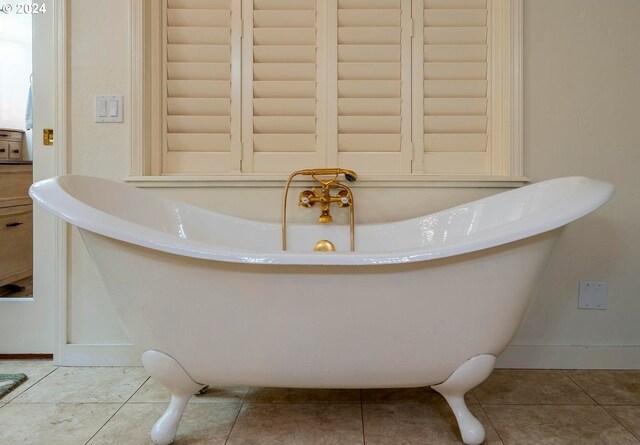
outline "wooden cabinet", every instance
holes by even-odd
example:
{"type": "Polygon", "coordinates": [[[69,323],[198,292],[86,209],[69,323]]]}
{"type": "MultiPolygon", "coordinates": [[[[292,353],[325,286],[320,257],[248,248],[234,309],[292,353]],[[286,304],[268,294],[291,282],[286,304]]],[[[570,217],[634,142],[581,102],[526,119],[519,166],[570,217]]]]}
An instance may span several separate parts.
{"type": "Polygon", "coordinates": [[[30,162],[0,162],[0,286],[12,283],[32,275],[33,249],[32,235],[33,231],[32,222],[32,202],[28,195],[28,189],[32,182],[32,166],[30,162]]]}
{"type": "Polygon", "coordinates": [[[18,161],[23,159],[23,148],[24,132],[20,130],[0,129],[0,162],[3,160],[13,160],[18,161]]]}

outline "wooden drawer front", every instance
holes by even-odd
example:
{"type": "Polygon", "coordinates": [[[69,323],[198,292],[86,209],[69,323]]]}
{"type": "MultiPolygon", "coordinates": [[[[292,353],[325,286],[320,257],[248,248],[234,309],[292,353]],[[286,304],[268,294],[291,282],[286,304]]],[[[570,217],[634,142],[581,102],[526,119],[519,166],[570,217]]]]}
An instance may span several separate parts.
{"type": "Polygon", "coordinates": [[[0,160],[4,159],[8,159],[9,153],[9,142],[0,140],[0,160]]]}
{"type": "Polygon", "coordinates": [[[0,210],[0,285],[9,283],[26,273],[30,274],[32,267],[33,254],[32,253],[32,206],[19,206],[0,210]]]}
{"type": "Polygon", "coordinates": [[[4,129],[0,129],[0,160],[5,159],[9,159],[18,160],[22,159],[22,144],[24,136],[24,132],[15,130],[4,129]]]}
{"type": "Polygon", "coordinates": [[[10,159],[17,160],[21,160],[22,158],[22,143],[20,142],[9,142],[8,145],[8,158],[10,159]]]}
{"type": "Polygon", "coordinates": [[[28,190],[32,182],[32,176],[31,165],[22,166],[16,165],[4,165],[0,164],[0,207],[2,207],[4,202],[9,200],[28,199],[28,190]]]}

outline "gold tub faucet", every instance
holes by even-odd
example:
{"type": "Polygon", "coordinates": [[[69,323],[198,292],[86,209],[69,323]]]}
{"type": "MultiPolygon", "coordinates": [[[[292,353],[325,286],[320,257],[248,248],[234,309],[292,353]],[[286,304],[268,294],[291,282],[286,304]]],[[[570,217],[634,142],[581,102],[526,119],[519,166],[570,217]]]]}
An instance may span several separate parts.
{"type": "Polygon", "coordinates": [[[340,168],[324,168],[322,169],[306,169],[293,172],[289,177],[285,187],[283,200],[282,231],[282,240],[283,250],[286,250],[286,206],[288,190],[291,182],[294,177],[300,175],[305,175],[310,176],[320,184],[320,189],[314,188],[302,191],[298,197],[298,205],[308,208],[314,206],[317,202],[321,207],[321,214],[319,218],[319,223],[332,223],[333,219],[330,212],[330,207],[332,203],[336,203],[340,207],[350,207],[350,250],[354,252],[354,202],[352,193],[350,188],[338,182],[339,175],[344,174],[346,180],[354,183],[357,179],[357,175],[354,171],[340,168]],[[341,190],[334,195],[331,194],[331,188],[337,188],[341,190]],[[319,178],[320,176],[329,177],[328,179],[319,178]]]}

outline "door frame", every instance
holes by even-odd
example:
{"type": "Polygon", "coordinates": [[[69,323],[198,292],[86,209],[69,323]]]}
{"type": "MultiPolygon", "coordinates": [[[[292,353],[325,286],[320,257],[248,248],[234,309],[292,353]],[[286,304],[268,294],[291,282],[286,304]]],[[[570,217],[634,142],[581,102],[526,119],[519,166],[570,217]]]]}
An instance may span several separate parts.
{"type": "MultiPolygon", "coordinates": [[[[2,302],[3,320],[10,320],[6,337],[3,346],[5,356],[28,356],[54,354],[54,362],[58,364],[64,361],[64,349],[62,345],[67,339],[66,319],[68,279],[68,229],[64,223],[35,205],[33,211],[33,298],[9,299],[2,302]]],[[[64,174],[68,171],[68,73],[68,26],[69,0],[43,0],[46,10],[32,17],[33,106],[33,135],[32,142],[33,182],[64,174]],[[41,135],[44,128],[54,129],[54,145],[44,145],[41,135]]]]}
{"type": "MultiPolygon", "coordinates": [[[[55,68],[56,76],[54,93],[55,97],[54,101],[56,109],[56,128],[58,132],[58,144],[56,148],[55,165],[51,167],[55,172],[55,176],[66,174],[70,171],[68,157],[70,140],[69,121],[68,116],[70,100],[69,101],[68,68],[70,39],[69,38],[68,19],[70,0],[53,0],[56,13],[55,24],[55,68]]],[[[68,341],[67,314],[69,271],[69,253],[70,225],[55,217],[55,225],[50,223],[50,230],[55,230],[55,236],[56,242],[53,254],[56,282],[52,287],[54,303],[54,364],[64,364],[65,347],[68,341]]]]}
{"type": "MultiPolygon", "coordinates": [[[[45,47],[40,40],[33,48],[34,66],[41,65],[39,70],[34,69],[34,90],[40,97],[41,108],[49,108],[40,110],[34,106],[33,182],[68,173],[68,148],[69,144],[68,119],[69,102],[68,97],[68,63],[69,53],[68,24],[69,0],[49,0],[49,6],[54,18],[34,22],[40,27],[36,32],[47,33],[53,37],[45,47]],[[54,145],[44,146],[40,137],[44,128],[54,128],[54,145]],[[47,79],[47,74],[51,76],[52,81],[47,79]]],[[[52,345],[55,365],[64,363],[64,346],[67,342],[67,323],[68,257],[68,228],[66,223],[34,205],[34,299],[40,299],[52,309],[53,326],[52,345]]]]}

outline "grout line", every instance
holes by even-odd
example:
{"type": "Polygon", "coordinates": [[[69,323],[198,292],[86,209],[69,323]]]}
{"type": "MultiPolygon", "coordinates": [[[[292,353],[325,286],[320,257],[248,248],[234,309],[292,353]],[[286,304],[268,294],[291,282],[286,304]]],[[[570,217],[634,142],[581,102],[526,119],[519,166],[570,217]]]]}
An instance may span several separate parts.
{"type": "Polygon", "coordinates": [[[600,404],[596,401],[594,397],[591,396],[591,394],[579,385],[571,376],[568,372],[564,372],[565,376],[572,382],[590,398],[593,402],[595,404],[599,406],[600,404]]]}
{"type": "Polygon", "coordinates": [[[151,378],[149,375],[139,387],[125,403],[128,403],[140,390],[150,379],[151,378]]]}
{"type": "Polygon", "coordinates": [[[140,385],[122,405],[115,411],[93,435],[89,438],[85,444],[86,445],[114,418],[117,414],[134,396],[150,378],[151,377],[147,377],[140,385]]]}
{"type": "Polygon", "coordinates": [[[119,411],[123,408],[126,403],[126,400],[114,413],[114,414],[109,417],[99,429],[89,438],[85,444],[86,445],[105,427],[108,422],[112,420],[119,411]]]}
{"type": "Polygon", "coordinates": [[[514,403],[501,402],[499,403],[480,403],[476,405],[485,406],[589,406],[600,405],[596,403],[535,403],[528,403],[522,402],[514,403]]]}
{"type": "Polygon", "coordinates": [[[238,419],[241,411],[248,396],[251,391],[252,387],[249,387],[249,388],[241,400],[238,407],[238,410],[235,417],[228,434],[226,438],[225,439],[224,445],[227,445],[227,443],[238,419]]]}
{"type": "MultiPolygon", "coordinates": [[[[327,406],[331,405],[346,406],[354,406],[361,405],[357,402],[331,401],[326,402],[310,401],[298,401],[290,402],[282,403],[284,402],[262,401],[255,401],[245,400],[243,404],[247,404],[259,406],[268,405],[278,406],[297,405],[308,405],[327,406]]],[[[411,404],[414,405],[419,405],[417,404],[411,404]]]]}
{"type": "MultiPolygon", "coordinates": [[[[604,413],[615,421],[621,428],[632,436],[635,440],[640,440],[640,438],[627,428],[612,414],[607,411],[604,407],[607,406],[625,406],[623,405],[602,405],[595,403],[594,405],[574,404],[575,405],[559,404],[522,404],[518,405],[506,404],[492,404],[480,405],[484,413],[487,414],[484,410],[484,406],[500,406],[504,407],[523,406],[525,407],[530,406],[589,406],[594,406],[598,408],[604,413]]],[[[502,438],[497,429],[494,425],[494,429],[502,441],[502,438]]],[[[488,415],[487,417],[493,426],[493,423],[488,415]]]]}
{"type": "Polygon", "coordinates": [[[503,444],[505,443],[500,434],[498,430],[493,423],[491,419],[484,409],[485,406],[500,406],[504,407],[523,406],[525,407],[530,406],[588,406],[594,406],[600,409],[604,413],[611,418],[625,431],[631,435],[635,440],[640,440],[640,437],[637,436],[622,424],[614,415],[610,413],[605,409],[603,405],[596,404],[594,405],[581,405],[573,404],[575,405],[547,404],[512,405],[510,404],[488,404],[484,405],[479,405],[491,423],[503,444]]]}
{"type": "Polygon", "coordinates": [[[485,407],[538,407],[536,406],[543,407],[553,406],[562,407],[567,407],[571,406],[576,407],[586,407],[601,406],[594,404],[557,404],[541,403],[537,403],[523,404],[525,403],[518,404],[496,403],[489,403],[491,404],[478,405],[485,407]]]}
{"type": "Polygon", "coordinates": [[[637,439],[638,440],[640,440],[640,437],[635,435],[632,431],[627,428],[618,420],[616,416],[611,413],[610,413],[603,407],[606,406],[624,406],[622,405],[598,405],[599,408],[605,413],[609,416],[633,437],[637,439]]]}
{"type": "MultiPolygon", "coordinates": [[[[61,367],[55,367],[49,372],[44,375],[34,383],[30,386],[25,389],[21,392],[19,392],[11,399],[7,402],[5,403],[7,404],[11,403],[19,397],[21,396],[28,391],[33,388],[44,379],[56,371],[61,367]]],[[[27,379],[24,383],[29,381],[29,379],[27,379]]]]}
{"type": "Polygon", "coordinates": [[[362,400],[362,389],[359,390],[360,402],[361,413],[362,431],[363,441],[363,445],[366,445],[365,427],[364,418],[364,410],[362,400]]]}
{"type": "Polygon", "coordinates": [[[499,432],[497,428],[485,410],[482,404],[480,403],[477,405],[483,413],[491,425],[493,429],[496,433],[499,439],[503,445],[505,444],[505,442],[499,432]]]}

